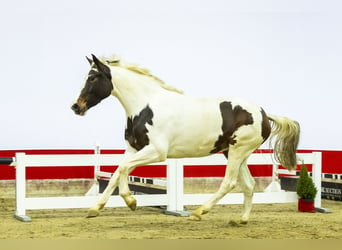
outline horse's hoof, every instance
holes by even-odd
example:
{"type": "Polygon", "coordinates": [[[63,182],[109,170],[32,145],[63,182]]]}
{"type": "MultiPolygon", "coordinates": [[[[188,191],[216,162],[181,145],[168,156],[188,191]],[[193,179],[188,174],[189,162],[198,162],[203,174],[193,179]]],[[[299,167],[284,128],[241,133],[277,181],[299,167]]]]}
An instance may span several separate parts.
{"type": "Polygon", "coordinates": [[[135,211],[137,207],[137,202],[135,198],[134,197],[130,197],[128,201],[126,201],[127,206],[133,211],[135,211]]]}
{"type": "Polygon", "coordinates": [[[89,208],[88,213],[86,218],[91,218],[99,216],[99,211],[96,209],[90,209],[89,208]]]}
{"type": "Polygon", "coordinates": [[[128,207],[133,211],[135,211],[137,207],[136,201],[135,203],[130,204],[128,207]]]}
{"type": "Polygon", "coordinates": [[[242,216],[239,222],[240,224],[245,225],[248,223],[249,217],[250,216],[242,216]]]}
{"type": "Polygon", "coordinates": [[[190,217],[189,215],[189,220],[194,221],[201,221],[201,219],[202,219],[200,215],[196,214],[193,213],[190,217]]]}

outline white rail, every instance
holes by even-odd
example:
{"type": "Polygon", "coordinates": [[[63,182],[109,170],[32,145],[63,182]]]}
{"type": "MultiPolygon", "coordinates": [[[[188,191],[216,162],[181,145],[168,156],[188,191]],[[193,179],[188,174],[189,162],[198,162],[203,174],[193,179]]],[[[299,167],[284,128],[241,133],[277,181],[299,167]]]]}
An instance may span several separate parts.
{"type": "MultiPolygon", "coordinates": [[[[81,208],[88,208],[96,203],[98,196],[47,197],[26,197],[26,167],[82,166],[109,166],[118,165],[124,156],[120,154],[68,155],[27,155],[24,153],[17,153],[15,158],[16,172],[16,207],[15,218],[24,221],[31,221],[31,218],[26,215],[26,210],[43,209],[58,209],[81,208]]],[[[196,205],[204,203],[212,194],[183,194],[183,171],[184,165],[226,165],[226,160],[221,154],[217,154],[206,157],[198,158],[170,159],[163,163],[167,165],[167,194],[140,195],[136,195],[137,202],[139,206],[167,206],[167,211],[171,213],[183,213],[185,205],[196,205]]],[[[321,152],[315,152],[313,153],[302,153],[297,156],[306,164],[313,164],[312,176],[318,190],[315,202],[316,208],[321,206],[321,152]]],[[[276,203],[297,202],[297,196],[295,192],[262,192],[254,194],[253,203],[276,203]]],[[[247,164],[258,165],[272,164],[276,170],[278,167],[270,153],[259,153],[252,154],[247,164]]],[[[218,204],[243,204],[243,194],[239,193],[229,193],[218,204]]],[[[120,196],[112,196],[105,207],[121,207],[126,206],[120,196]]],[[[161,165],[161,163],[151,164],[154,165],[161,165]]],[[[272,181],[276,181],[275,177],[272,181]]]]}

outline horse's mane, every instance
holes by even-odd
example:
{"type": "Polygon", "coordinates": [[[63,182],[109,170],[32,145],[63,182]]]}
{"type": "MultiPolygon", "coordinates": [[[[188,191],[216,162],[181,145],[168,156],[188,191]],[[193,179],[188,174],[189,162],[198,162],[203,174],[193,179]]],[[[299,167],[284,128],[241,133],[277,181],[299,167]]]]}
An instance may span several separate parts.
{"type": "Polygon", "coordinates": [[[161,87],[167,90],[175,92],[183,95],[183,91],[169,85],[165,84],[165,82],[160,79],[156,76],[151,73],[149,69],[140,66],[135,64],[127,63],[122,61],[120,57],[116,55],[113,55],[109,57],[102,57],[100,60],[104,63],[111,66],[118,66],[129,70],[133,72],[153,78],[161,87]]]}

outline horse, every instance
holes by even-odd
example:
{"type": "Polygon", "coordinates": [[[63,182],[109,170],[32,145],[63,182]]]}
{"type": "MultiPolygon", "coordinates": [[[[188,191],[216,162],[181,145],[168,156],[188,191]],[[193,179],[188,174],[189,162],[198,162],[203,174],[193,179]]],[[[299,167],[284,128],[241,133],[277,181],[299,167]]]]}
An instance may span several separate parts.
{"type": "Polygon", "coordinates": [[[248,222],[252,207],[252,200],[255,182],[249,171],[246,163],[249,156],[269,138],[274,144],[274,157],[281,165],[290,170],[294,169],[297,164],[296,152],[300,134],[300,127],[298,122],[285,117],[267,114],[262,107],[242,99],[233,97],[219,97],[203,98],[186,96],[182,91],[167,84],[153,74],[146,68],[133,64],[127,63],[116,57],[103,57],[98,58],[92,54],[92,58],[86,57],[90,65],[90,70],[87,75],[85,84],[77,100],[71,107],[75,114],[83,116],[92,107],[111,95],[118,99],[125,111],[127,120],[124,135],[127,146],[123,160],[112,176],[106,188],[95,205],[88,210],[87,217],[95,217],[99,215],[115,188],[119,186],[119,194],[131,210],[136,210],[136,200],[132,195],[128,185],[128,175],[135,167],[164,161],[168,158],[200,157],[222,152],[227,161],[227,165],[224,178],[217,192],[206,202],[193,211],[190,220],[201,220],[203,215],[209,212],[213,206],[239,183],[243,191],[244,197],[243,213],[239,223],[244,224],[248,222]]]}

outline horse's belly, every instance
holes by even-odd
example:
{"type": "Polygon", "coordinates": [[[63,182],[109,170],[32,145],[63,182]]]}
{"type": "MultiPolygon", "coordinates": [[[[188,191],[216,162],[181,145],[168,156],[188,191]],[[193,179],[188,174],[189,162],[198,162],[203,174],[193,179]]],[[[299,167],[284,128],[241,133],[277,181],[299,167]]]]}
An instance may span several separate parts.
{"type": "Polygon", "coordinates": [[[207,150],[207,148],[203,148],[199,147],[200,148],[195,148],[192,150],[187,149],[183,148],[175,148],[169,151],[167,157],[168,158],[182,158],[199,157],[206,156],[210,154],[210,151],[207,150]]]}
{"type": "Polygon", "coordinates": [[[178,120],[177,124],[169,127],[171,132],[168,138],[169,145],[168,150],[168,157],[172,158],[195,157],[207,156],[214,149],[215,143],[222,132],[221,128],[222,124],[222,121],[218,112],[205,112],[201,111],[204,113],[191,114],[178,120]],[[177,131],[174,129],[177,128],[177,131]]]}
{"type": "Polygon", "coordinates": [[[197,140],[194,138],[190,138],[187,140],[182,140],[181,142],[175,143],[170,144],[170,146],[168,152],[168,157],[171,158],[175,158],[194,157],[198,157],[205,156],[209,155],[211,150],[213,150],[215,142],[217,139],[217,135],[216,137],[208,138],[204,140],[197,140]]]}

